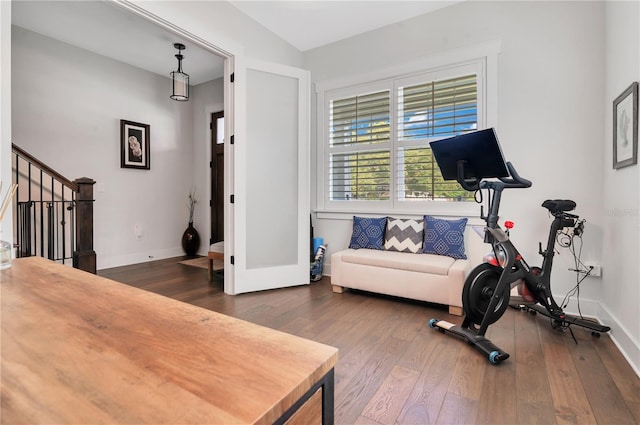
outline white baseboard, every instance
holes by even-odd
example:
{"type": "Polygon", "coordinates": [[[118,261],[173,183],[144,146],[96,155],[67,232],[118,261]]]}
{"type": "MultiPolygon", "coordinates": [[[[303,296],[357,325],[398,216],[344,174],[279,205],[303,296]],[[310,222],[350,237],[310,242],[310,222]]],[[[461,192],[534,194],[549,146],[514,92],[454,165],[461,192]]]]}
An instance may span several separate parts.
{"type": "Polygon", "coordinates": [[[636,340],[626,327],[622,325],[608,309],[604,306],[600,305],[600,309],[598,318],[603,323],[611,327],[610,336],[615,345],[616,345],[636,374],[640,377],[640,341],[636,340]]]}
{"type": "Polygon", "coordinates": [[[330,263],[328,264],[325,262],[323,266],[323,275],[326,276],[331,276],[331,265],[330,263]]]}
{"type": "Polygon", "coordinates": [[[158,250],[150,252],[128,254],[108,257],[109,258],[102,258],[98,252],[97,254],[97,270],[99,270],[123,266],[158,260],[175,257],[182,256],[185,254],[180,247],[175,247],[177,248],[158,250]]]}

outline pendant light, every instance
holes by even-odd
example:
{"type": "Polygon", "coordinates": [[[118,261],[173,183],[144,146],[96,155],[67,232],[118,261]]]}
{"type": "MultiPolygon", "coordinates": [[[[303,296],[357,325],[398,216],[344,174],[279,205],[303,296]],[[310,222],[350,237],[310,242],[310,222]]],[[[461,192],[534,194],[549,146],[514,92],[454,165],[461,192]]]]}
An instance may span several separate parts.
{"type": "Polygon", "coordinates": [[[170,73],[172,80],[172,94],[169,98],[179,101],[189,101],[189,75],[182,71],[182,62],[183,56],[181,52],[186,48],[182,43],[175,43],[174,46],[179,51],[175,56],[178,60],[178,67],[177,71],[173,71],[170,73]]]}

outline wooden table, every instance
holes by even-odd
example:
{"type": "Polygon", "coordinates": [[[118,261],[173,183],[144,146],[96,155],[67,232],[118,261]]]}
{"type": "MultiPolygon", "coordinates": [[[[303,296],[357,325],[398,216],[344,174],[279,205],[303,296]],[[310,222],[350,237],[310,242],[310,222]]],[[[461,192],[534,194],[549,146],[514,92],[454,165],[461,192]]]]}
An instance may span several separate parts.
{"type": "Polygon", "coordinates": [[[3,423],[63,423],[67,424],[112,423],[230,424],[235,423],[333,423],[333,368],[337,360],[337,349],[210,311],[64,266],[39,257],[16,259],[11,268],[0,271],[1,319],[1,418],[3,423]]]}

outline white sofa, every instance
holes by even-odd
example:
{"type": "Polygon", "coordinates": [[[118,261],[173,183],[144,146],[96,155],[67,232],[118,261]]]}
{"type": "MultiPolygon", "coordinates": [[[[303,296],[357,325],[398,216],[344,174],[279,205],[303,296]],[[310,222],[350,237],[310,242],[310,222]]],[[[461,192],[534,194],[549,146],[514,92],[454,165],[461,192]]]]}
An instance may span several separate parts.
{"type": "Polygon", "coordinates": [[[471,268],[469,260],[456,259],[445,256],[429,254],[418,254],[369,249],[347,249],[334,253],[331,257],[331,281],[334,292],[342,293],[345,288],[350,288],[441,304],[449,306],[449,314],[462,315],[462,291],[465,278],[471,268]]]}

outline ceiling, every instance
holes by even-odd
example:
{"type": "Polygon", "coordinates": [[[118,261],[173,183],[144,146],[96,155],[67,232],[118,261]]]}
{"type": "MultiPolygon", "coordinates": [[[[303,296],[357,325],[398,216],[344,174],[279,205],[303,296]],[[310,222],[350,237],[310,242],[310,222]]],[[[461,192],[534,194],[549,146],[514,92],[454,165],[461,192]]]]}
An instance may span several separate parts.
{"type": "Polygon", "coordinates": [[[368,1],[361,0],[347,1],[326,0],[322,1],[305,0],[293,1],[243,1],[230,1],[228,2],[301,51],[309,50],[395,23],[457,3],[462,0],[414,0],[406,1],[402,0],[368,1]]]}
{"type": "MultiPolygon", "coordinates": [[[[223,59],[208,51],[110,2],[98,1],[13,1],[12,6],[12,24],[55,39],[166,77],[177,68],[176,51],[172,44],[179,42],[185,45],[183,68],[190,76],[190,84],[195,85],[223,76],[223,59]]],[[[301,51],[305,51],[435,10],[456,3],[461,0],[433,1],[429,0],[413,1],[321,1],[300,0],[296,1],[230,1],[229,3],[301,51]]]]}

